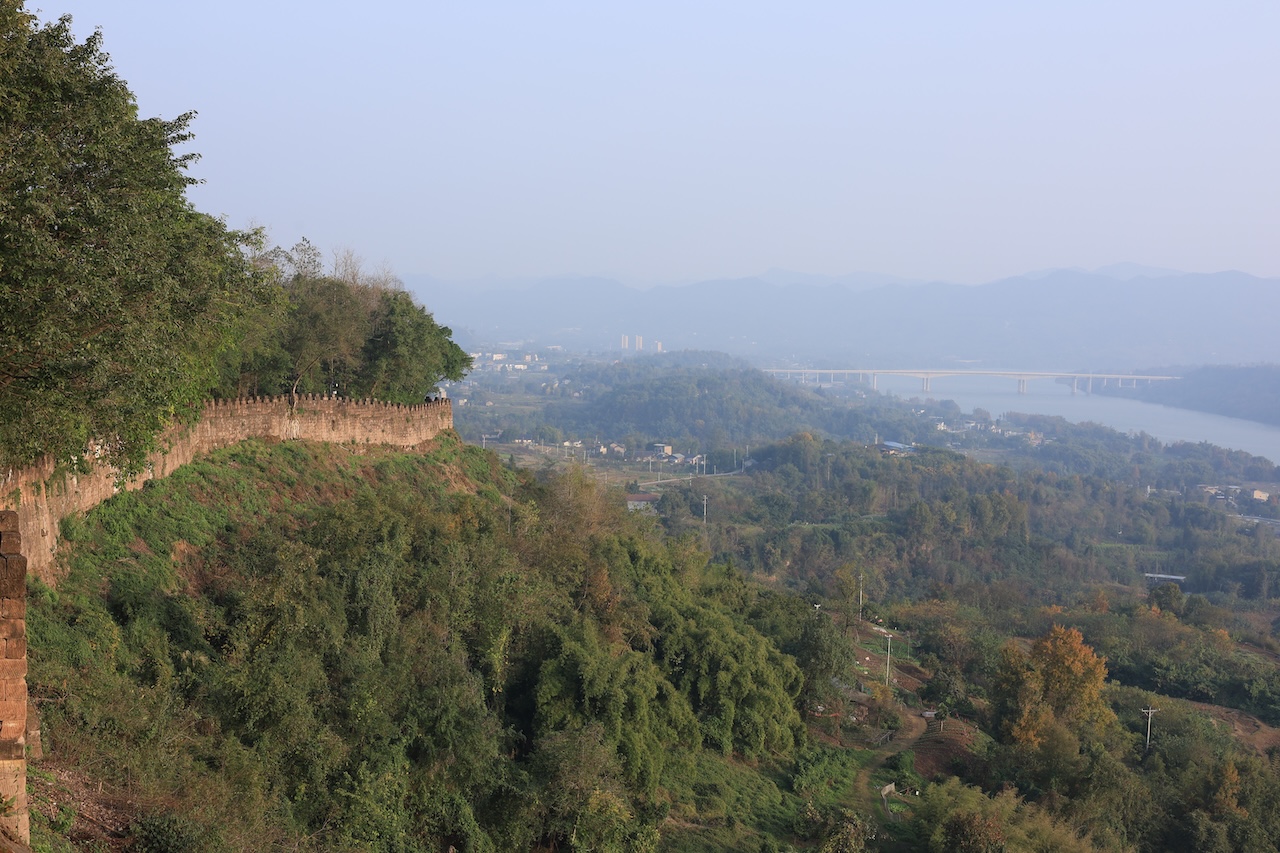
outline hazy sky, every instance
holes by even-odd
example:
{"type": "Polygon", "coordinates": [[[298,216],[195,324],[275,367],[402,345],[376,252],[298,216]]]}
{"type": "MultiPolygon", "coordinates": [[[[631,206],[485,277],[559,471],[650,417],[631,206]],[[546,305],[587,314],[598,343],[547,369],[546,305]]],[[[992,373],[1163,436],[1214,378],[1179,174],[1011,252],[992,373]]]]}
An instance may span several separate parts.
{"type": "Polygon", "coordinates": [[[829,274],[871,270],[909,277],[978,282],[1041,268],[1135,262],[1192,271],[1234,269],[1280,277],[1280,2],[1129,0],[1125,2],[644,2],[286,2],[282,0],[40,0],[27,6],[47,20],[68,12],[82,38],[101,26],[107,49],[148,117],[197,110],[195,206],[240,226],[258,222],[285,246],[304,235],[326,250],[345,247],[399,272],[458,278],[575,273],[662,280],[748,275],[773,267],[829,274]]]}

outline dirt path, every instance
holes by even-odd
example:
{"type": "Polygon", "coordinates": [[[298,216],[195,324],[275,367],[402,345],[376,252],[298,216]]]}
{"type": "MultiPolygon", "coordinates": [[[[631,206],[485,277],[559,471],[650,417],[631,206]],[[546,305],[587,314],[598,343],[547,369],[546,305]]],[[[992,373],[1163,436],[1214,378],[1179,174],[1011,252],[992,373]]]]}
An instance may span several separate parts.
{"type": "MultiPolygon", "coordinates": [[[[854,783],[853,792],[859,806],[865,813],[884,808],[884,803],[880,801],[879,792],[871,790],[870,779],[873,773],[881,767],[889,757],[914,746],[916,742],[927,730],[927,721],[915,710],[899,704],[898,709],[903,719],[903,726],[896,734],[894,740],[876,750],[876,757],[859,771],[854,783]]],[[[886,814],[887,819],[892,820],[891,815],[886,814]]]]}

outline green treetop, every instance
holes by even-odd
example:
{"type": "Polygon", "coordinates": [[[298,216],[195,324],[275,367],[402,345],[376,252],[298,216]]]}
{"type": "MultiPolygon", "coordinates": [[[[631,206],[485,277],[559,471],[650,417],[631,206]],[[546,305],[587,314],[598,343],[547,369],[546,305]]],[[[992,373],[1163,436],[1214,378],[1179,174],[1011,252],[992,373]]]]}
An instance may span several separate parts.
{"type": "Polygon", "coordinates": [[[0,461],[22,464],[48,452],[61,459],[80,456],[90,439],[100,439],[109,458],[130,468],[138,465],[164,425],[192,410],[213,379],[216,354],[239,337],[238,322],[248,308],[269,301],[271,272],[252,263],[245,251],[252,236],[228,230],[219,219],[197,212],[185,198],[191,154],[175,154],[173,147],[188,140],[191,112],[171,120],[139,118],[134,95],[112,69],[99,32],[78,44],[71,34],[69,17],[42,26],[14,0],[0,0],[0,341],[0,461]]]}

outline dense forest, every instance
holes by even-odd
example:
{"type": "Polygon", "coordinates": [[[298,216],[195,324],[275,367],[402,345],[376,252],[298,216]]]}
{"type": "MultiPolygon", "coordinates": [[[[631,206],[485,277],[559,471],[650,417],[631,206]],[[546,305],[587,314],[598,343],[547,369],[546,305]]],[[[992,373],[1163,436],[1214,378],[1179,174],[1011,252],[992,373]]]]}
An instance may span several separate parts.
{"type": "Polygon", "coordinates": [[[471,360],[451,338],[451,329],[442,326],[404,290],[398,279],[387,273],[371,274],[363,271],[359,258],[348,252],[339,254],[326,272],[320,251],[305,239],[289,250],[277,247],[254,258],[255,266],[269,270],[278,286],[273,302],[255,312],[245,323],[245,333],[219,355],[217,384],[210,389],[212,396],[223,397],[317,393],[412,404],[438,392],[441,381],[461,379],[471,360]]]}
{"type": "MultiPolygon", "coordinates": [[[[797,633],[798,612],[707,561],[692,542],[667,539],[578,474],[541,481],[498,465],[495,457],[446,436],[428,457],[388,453],[354,458],[338,447],[248,444],[197,463],[140,492],[121,495],[67,530],[69,574],[54,590],[37,586],[31,594],[31,683],[58,766],[93,768],[93,780],[136,809],[130,832],[147,849],[356,849],[375,850],[654,849],[668,814],[697,808],[696,788],[731,770],[730,758],[775,763],[800,754],[808,742],[798,708],[813,655],[785,656],[748,615],[769,612],[772,630],[797,633]]],[[[784,814],[797,803],[764,780],[784,814]]]]}

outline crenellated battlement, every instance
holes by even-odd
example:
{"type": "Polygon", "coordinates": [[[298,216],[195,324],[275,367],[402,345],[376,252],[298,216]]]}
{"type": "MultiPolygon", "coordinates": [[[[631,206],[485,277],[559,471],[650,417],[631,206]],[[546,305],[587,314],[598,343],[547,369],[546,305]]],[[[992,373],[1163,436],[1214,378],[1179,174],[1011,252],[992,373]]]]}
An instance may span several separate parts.
{"type": "Polygon", "coordinates": [[[452,428],[452,407],[447,398],[409,405],[366,399],[356,400],[334,396],[307,394],[295,397],[267,396],[209,401],[197,422],[173,427],[160,440],[161,449],[149,457],[142,472],[122,483],[117,469],[101,465],[86,473],[60,472],[54,460],[46,459],[25,469],[12,470],[0,476],[0,509],[17,510],[30,573],[47,583],[54,583],[53,568],[59,522],[70,515],[87,511],[123,489],[139,488],[148,480],[166,476],[201,455],[253,438],[278,441],[305,439],[348,445],[356,449],[378,445],[412,449],[425,445],[443,431],[452,428]]]}
{"type": "Polygon", "coordinates": [[[309,405],[316,405],[356,413],[363,410],[371,411],[392,409],[408,413],[438,411],[443,408],[451,410],[451,402],[446,399],[431,399],[418,404],[403,404],[364,398],[359,399],[315,394],[301,394],[293,398],[287,395],[274,396],[270,395],[211,400],[206,403],[205,413],[270,406],[289,405],[293,399],[299,408],[309,405]]]}

